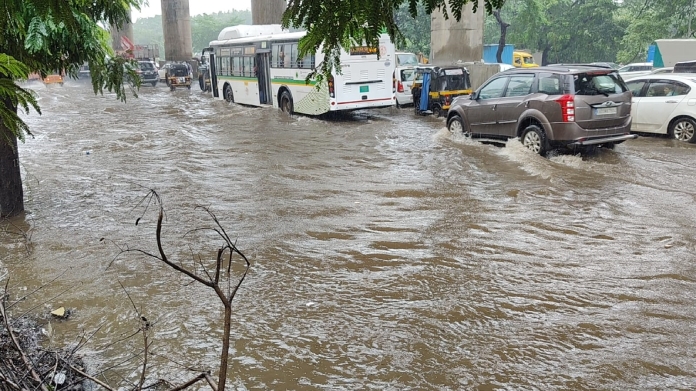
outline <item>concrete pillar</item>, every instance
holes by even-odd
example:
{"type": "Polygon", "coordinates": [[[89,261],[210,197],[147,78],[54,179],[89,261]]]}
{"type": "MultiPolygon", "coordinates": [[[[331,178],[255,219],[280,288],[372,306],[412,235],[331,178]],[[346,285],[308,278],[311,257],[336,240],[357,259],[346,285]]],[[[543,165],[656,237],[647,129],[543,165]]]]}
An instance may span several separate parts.
{"type": "Polygon", "coordinates": [[[161,0],[162,12],[162,20],[164,37],[165,57],[167,61],[190,61],[192,58],[192,42],[191,23],[189,7],[189,0],[161,0]]]}
{"type": "Polygon", "coordinates": [[[441,11],[436,10],[432,13],[431,26],[431,44],[430,63],[434,65],[451,65],[459,61],[464,62],[481,61],[483,56],[483,33],[485,13],[484,0],[479,0],[478,10],[474,14],[472,4],[468,4],[462,11],[461,19],[458,23],[450,11],[449,17],[446,21],[441,11]]]}
{"type": "Polygon", "coordinates": [[[251,0],[252,25],[281,24],[283,14],[287,7],[287,4],[285,0],[251,0]]]}

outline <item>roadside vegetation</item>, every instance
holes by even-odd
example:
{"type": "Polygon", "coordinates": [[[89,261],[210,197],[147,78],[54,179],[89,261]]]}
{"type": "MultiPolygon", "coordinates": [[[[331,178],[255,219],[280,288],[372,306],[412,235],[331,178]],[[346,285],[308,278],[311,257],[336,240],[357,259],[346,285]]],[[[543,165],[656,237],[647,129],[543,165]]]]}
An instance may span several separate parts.
{"type": "MultiPolygon", "coordinates": [[[[693,0],[542,0],[506,0],[500,11],[501,19],[508,24],[505,43],[514,45],[516,49],[524,49],[543,53],[543,65],[550,63],[572,63],[600,61],[622,63],[645,62],[649,45],[657,39],[686,38],[696,38],[696,6],[693,0]]],[[[494,15],[488,15],[485,22],[484,44],[498,44],[500,35],[500,26],[494,15]]]]}

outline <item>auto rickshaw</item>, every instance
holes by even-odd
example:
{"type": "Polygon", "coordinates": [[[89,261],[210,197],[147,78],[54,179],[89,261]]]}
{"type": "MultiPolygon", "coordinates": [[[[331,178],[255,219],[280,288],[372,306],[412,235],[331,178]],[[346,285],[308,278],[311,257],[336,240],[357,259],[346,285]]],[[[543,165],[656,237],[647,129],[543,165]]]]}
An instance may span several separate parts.
{"type": "Polygon", "coordinates": [[[457,66],[421,66],[416,68],[416,73],[412,87],[413,101],[416,114],[423,115],[432,114],[438,117],[444,115],[450,107],[452,101],[458,96],[471,94],[472,90],[468,71],[465,67],[457,66]]]}
{"type": "Polygon", "coordinates": [[[192,80],[188,65],[184,63],[172,63],[167,71],[165,78],[166,78],[166,83],[170,88],[171,91],[174,91],[178,87],[185,87],[189,89],[191,88],[192,80]]]}

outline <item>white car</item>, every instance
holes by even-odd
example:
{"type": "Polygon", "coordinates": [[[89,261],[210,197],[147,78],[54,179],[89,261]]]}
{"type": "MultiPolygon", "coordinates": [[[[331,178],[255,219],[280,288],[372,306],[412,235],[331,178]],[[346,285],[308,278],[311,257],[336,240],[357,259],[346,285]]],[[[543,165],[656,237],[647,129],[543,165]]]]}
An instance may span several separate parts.
{"type": "Polygon", "coordinates": [[[411,90],[415,75],[415,67],[409,66],[404,67],[397,67],[394,72],[396,92],[395,91],[396,99],[396,104],[398,108],[413,104],[413,98],[411,90]]]}
{"type": "Polygon", "coordinates": [[[628,80],[633,78],[639,76],[650,74],[653,69],[653,63],[632,63],[622,67],[618,69],[619,74],[624,80],[628,80]]]}
{"type": "Polygon", "coordinates": [[[692,143],[696,143],[696,73],[692,76],[688,74],[654,74],[637,77],[626,82],[629,89],[633,94],[631,111],[632,121],[631,132],[666,134],[678,140],[692,143]]]}
{"type": "Polygon", "coordinates": [[[159,81],[161,82],[165,82],[166,80],[166,75],[171,65],[171,63],[167,63],[158,69],[158,73],[159,81]]]}

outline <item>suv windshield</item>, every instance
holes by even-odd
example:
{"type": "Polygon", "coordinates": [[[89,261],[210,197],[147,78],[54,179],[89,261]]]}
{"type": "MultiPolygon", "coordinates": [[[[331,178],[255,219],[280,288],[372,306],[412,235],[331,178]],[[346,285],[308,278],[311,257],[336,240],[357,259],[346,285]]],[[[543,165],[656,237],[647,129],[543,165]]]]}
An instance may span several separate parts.
{"type": "Polygon", "coordinates": [[[412,53],[406,53],[402,54],[397,54],[397,61],[398,65],[402,66],[411,65],[418,65],[418,59],[416,55],[412,53]]]}
{"type": "Polygon", "coordinates": [[[591,73],[581,73],[573,75],[575,95],[605,95],[622,93],[627,91],[627,88],[623,82],[614,71],[611,73],[603,73],[599,74],[591,73]]]}
{"type": "Polygon", "coordinates": [[[154,64],[149,62],[141,62],[139,65],[141,70],[144,71],[151,71],[155,69],[154,64]]]}

